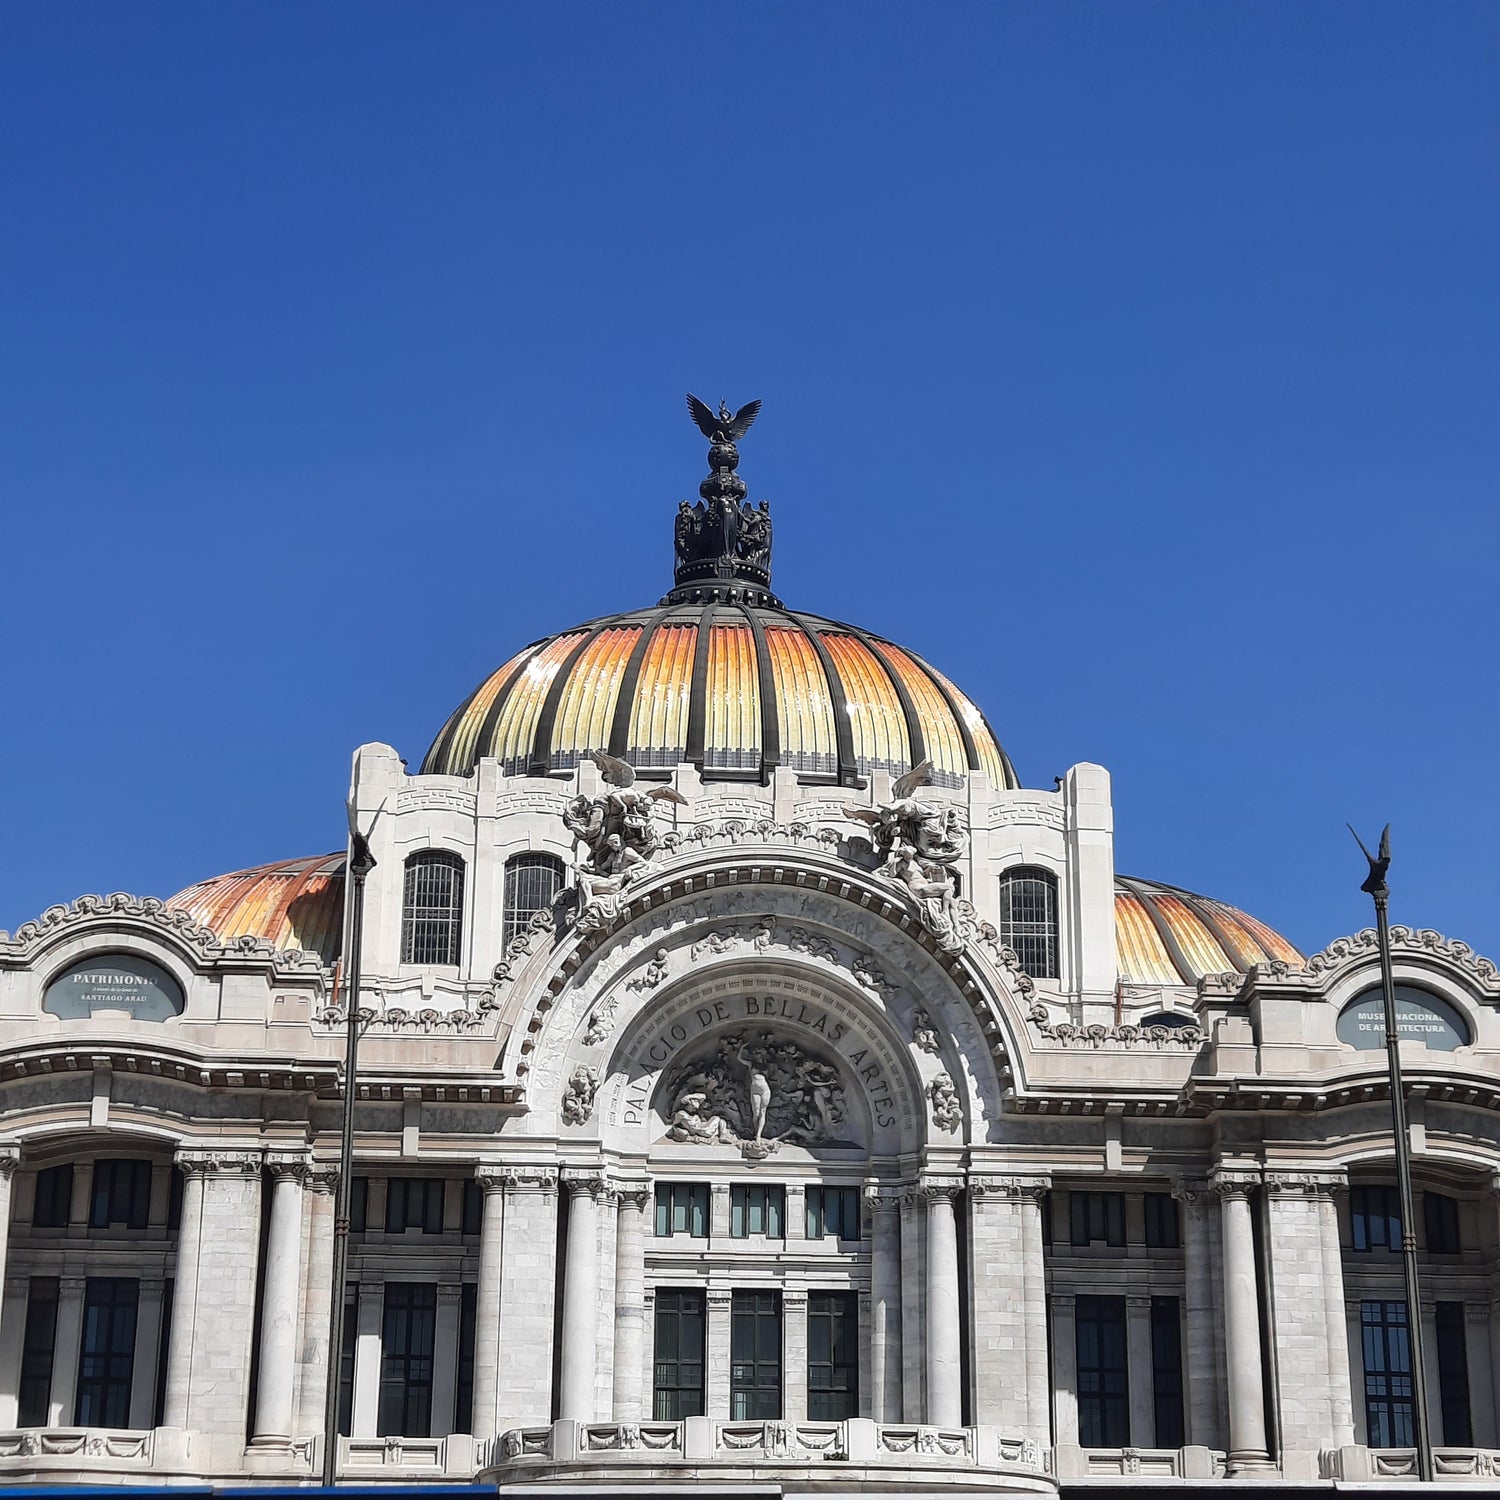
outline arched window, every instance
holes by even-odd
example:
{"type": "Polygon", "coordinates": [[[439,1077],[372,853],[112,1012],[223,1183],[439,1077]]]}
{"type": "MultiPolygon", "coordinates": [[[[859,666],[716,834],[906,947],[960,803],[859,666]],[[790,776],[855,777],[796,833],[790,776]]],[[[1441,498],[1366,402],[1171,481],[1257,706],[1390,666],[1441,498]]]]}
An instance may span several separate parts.
{"type": "Polygon", "coordinates": [[[1008,870],[1000,880],[1000,922],[1002,942],[1016,952],[1022,969],[1033,978],[1058,978],[1058,955],[1057,883],[1055,876],[1043,869],[1023,866],[1008,870]]]}
{"type": "Polygon", "coordinates": [[[464,862],[459,856],[445,851],[427,850],[408,856],[405,866],[402,931],[402,963],[424,965],[457,965],[460,961],[464,890],[464,862]]]}
{"type": "Polygon", "coordinates": [[[562,861],[552,855],[528,852],[513,856],[505,865],[502,950],[507,950],[513,938],[526,929],[534,915],[551,907],[563,883],[564,874],[562,861]]]}

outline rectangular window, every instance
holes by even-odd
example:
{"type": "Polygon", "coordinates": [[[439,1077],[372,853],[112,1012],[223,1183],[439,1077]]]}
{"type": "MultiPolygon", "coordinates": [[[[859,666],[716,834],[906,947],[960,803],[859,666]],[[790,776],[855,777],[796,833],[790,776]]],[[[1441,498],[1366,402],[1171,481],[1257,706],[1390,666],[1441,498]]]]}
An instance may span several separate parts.
{"type": "Polygon", "coordinates": [[[23,1427],[43,1427],[49,1424],[51,1386],[60,1280],[56,1277],[32,1277],[30,1281],[24,1335],[18,1397],[18,1426],[23,1427]]]}
{"type": "Polygon", "coordinates": [[[86,1280],[75,1411],[72,1425],[85,1427],[128,1428],[135,1346],[139,1284],[136,1279],[91,1277],[86,1280]]]}
{"type": "Polygon", "coordinates": [[[465,1235],[480,1235],[482,1226],[483,1193],[478,1182],[472,1178],[464,1180],[462,1187],[461,1232],[465,1235]]]}
{"type": "Polygon", "coordinates": [[[673,1422],[704,1414],[705,1330],[705,1294],[700,1290],[660,1288],[656,1295],[653,1394],[653,1417],[655,1421],[673,1422]]]}
{"type": "Polygon", "coordinates": [[[733,1291],[731,1302],[731,1421],[779,1419],[781,1415],[782,1326],[780,1293],[775,1291],[733,1291]]]}
{"type": "Polygon", "coordinates": [[[808,1358],[807,1405],[809,1421],[841,1421],[858,1416],[858,1294],[847,1292],[810,1292],[808,1299],[808,1358]]]}
{"type": "Polygon", "coordinates": [[[1087,1448],[1113,1448],[1129,1446],[1128,1393],[1125,1298],[1118,1296],[1078,1296],[1076,1300],[1076,1341],[1080,1446],[1087,1448]]]}
{"type": "MultiPolygon", "coordinates": [[[[418,1229],[427,1234],[441,1234],[443,1227],[445,1181],[441,1179],[430,1179],[393,1177],[387,1180],[387,1191],[385,1229],[387,1233],[401,1233],[408,1229],[418,1229]]],[[[419,1435],[408,1432],[403,1435],[419,1435]]]]}
{"type": "Polygon", "coordinates": [[[477,1284],[470,1282],[462,1283],[459,1322],[459,1342],[453,1431],[461,1433],[473,1433],[473,1401],[476,1334],[477,1284]]]}
{"type": "Polygon", "coordinates": [[[356,1359],[359,1283],[349,1283],[347,1287],[341,1340],[338,1427],[339,1434],[346,1437],[352,1433],[352,1411],[355,1363],[356,1359]]]}
{"type": "Polygon", "coordinates": [[[378,1435],[430,1436],[437,1288],[433,1283],[386,1282],[384,1292],[384,1305],[378,1435]]]}
{"type": "Polygon", "coordinates": [[[1178,1201],[1168,1193],[1146,1193],[1143,1198],[1145,1242],[1148,1247],[1165,1248],[1177,1248],[1180,1244],[1178,1201]]]}
{"type": "Polygon", "coordinates": [[[858,1241],[861,1235],[860,1206],[860,1189],[852,1187],[827,1187],[809,1186],[806,1190],[806,1237],[813,1240],[833,1235],[842,1241],[858,1241]]]}
{"type": "Polygon", "coordinates": [[[365,1176],[355,1176],[352,1181],[350,1191],[350,1231],[356,1233],[363,1233],[367,1230],[369,1187],[369,1178],[365,1176]]]}
{"type": "Polygon", "coordinates": [[[73,1181],[73,1164],[64,1164],[39,1171],[36,1178],[32,1225],[38,1228],[66,1228],[70,1222],[73,1181]]]}
{"type": "Polygon", "coordinates": [[[1370,1448],[1402,1448],[1413,1446],[1413,1391],[1410,1341],[1406,1302],[1363,1301],[1361,1311],[1367,1439],[1370,1448]]]}
{"type": "Polygon", "coordinates": [[[1442,1423],[1442,1441],[1449,1446],[1467,1447],[1472,1445],[1472,1429],[1466,1347],[1464,1305],[1458,1302],[1438,1302],[1435,1309],[1437,1353],[1442,1423]]]}
{"type": "Polygon", "coordinates": [[[731,1188],[730,1219],[730,1235],[735,1238],[746,1238],[753,1234],[779,1239],[783,1237],[785,1189],[780,1186],[736,1185],[731,1188]]]}
{"type": "Polygon", "coordinates": [[[1075,1192],[1070,1192],[1071,1242],[1074,1246],[1086,1246],[1099,1241],[1116,1248],[1125,1244],[1124,1223],[1124,1194],[1115,1192],[1075,1192]]]}
{"type": "Polygon", "coordinates": [[[166,1229],[172,1234],[180,1230],[183,1199],[183,1177],[181,1171],[175,1168],[169,1169],[167,1216],[166,1229]]]}
{"type": "Polygon", "coordinates": [[[1182,1447],[1185,1439],[1184,1428],[1180,1301],[1174,1297],[1151,1297],[1151,1333],[1155,1447],[1176,1449],[1182,1447]]]}
{"type": "Polygon", "coordinates": [[[1426,1249],[1431,1254],[1460,1254],[1462,1250],[1459,1222],[1459,1205],[1452,1197],[1432,1192],[1423,1192],[1423,1209],[1426,1249]]]}
{"type": "Polygon", "coordinates": [[[128,1159],[105,1159],[94,1162],[93,1169],[89,1228],[121,1226],[133,1229],[145,1229],[147,1225],[151,1183],[151,1167],[148,1161],[128,1159]]]}
{"type": "Polygon", "coordinates": [[[1402,1231],[1398,1195],[1394,1186],[1355,1186],[1351,1191],[1351,1222],[1353,1250],[1360,1252],[1379,1250],[1400,1251],[1402,1231]]]}
{"type": "Polygon", "coordinates": [[[696,1238],[707,1238],[709,1231],[709,1188],[707,1184],[685,1183],[658,1183],[655,1189],[656,1235],[664,1237],[681,1234],[696,1238]]]}

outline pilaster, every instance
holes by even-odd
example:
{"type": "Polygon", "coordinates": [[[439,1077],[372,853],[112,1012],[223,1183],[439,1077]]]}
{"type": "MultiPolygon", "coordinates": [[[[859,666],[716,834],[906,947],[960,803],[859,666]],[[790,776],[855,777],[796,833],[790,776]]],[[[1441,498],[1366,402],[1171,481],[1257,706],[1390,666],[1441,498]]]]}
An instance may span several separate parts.
{"type": "Polygon", "coordinates": [[[954,1428],[962,1424],[962,1386],[959,1273],[955,1202],[963,1186],[957,1179],[924,1178],[921,1189],[926,1205],[926,1351],[927,1423],[954,1428]]]}
{"type": "Polygon", "coordinates": [[[507,1169],[504,1205],[505,1249],[501,1270],[498,1406],[498,1427],[545,1424],[551,1420],[556,1267],[558,1252],[558,1173],[551,1166],[514,1166],[507,1169]]]}

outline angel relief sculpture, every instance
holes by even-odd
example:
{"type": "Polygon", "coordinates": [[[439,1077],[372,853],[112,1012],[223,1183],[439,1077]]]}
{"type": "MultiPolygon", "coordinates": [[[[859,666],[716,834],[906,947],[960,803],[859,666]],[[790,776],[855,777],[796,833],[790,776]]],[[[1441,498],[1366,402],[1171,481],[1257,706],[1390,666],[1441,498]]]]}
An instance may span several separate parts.
{"type": "Polygon", "coordinates": [[[618,915],[626,888],[652,867],[652,858],[662,842],[652,819],[657,802],[664,800],[686,805],[686,799],[671,787],[658,785],[643,791],[635,790],[636,771],[627,761],[598,751],[589,752],[609,790],[593,799],[579,794],[564,807],[563,820],[575,840],[575,870],[579,897],[575,923],[585,932],[610,925],[618,915]]]}
{"type": "Polygon", "coordinates": [[[690,1144],[734,1144],[747,1158],[761,1159],[775,1152],[783,1144],[820,1145],[852,1145],[838,1137],[847,1117],[844,1089],[837,1068],[765,1030],[752,1042],[737,1034],[722,1038],[713,1054],[679,1066],[665,1080],[663,1107],[667,1139],[690,1144]]]}
{"type": "Polygon", "coordinates": [[[966,946],[972,926],[968,910],[958,900],[954,867],[968,850],[969,836],[962,811],[956,807],[945,808],[917,799],[912,793],[932,780],[932,761],[926,760],[894,781],[891,800],[871,808],[849,808],[847,816],[868,826],[876,853],[883,860],[878,873],[902,885],[915,900],[924,926],[934,937],[941,952],[958,953],[966,946]]]}

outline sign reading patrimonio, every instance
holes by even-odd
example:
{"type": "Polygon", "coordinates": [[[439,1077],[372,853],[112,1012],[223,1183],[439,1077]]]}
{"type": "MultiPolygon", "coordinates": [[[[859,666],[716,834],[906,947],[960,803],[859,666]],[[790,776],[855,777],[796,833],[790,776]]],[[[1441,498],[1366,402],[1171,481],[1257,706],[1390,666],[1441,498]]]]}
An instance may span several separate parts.
{"type": "Polygon", "coordinates": [[[48,985],[43,1002],[43,1009],[64,1019],[82,1019],[102,1011],[126,1012],[135,1020],[160,1021],[182,1013],[185,998],[176,980],[159,966],[143,958],[122,952],[91,956],[68,968],[48,985]]]}
{"type": "MultiPolygon", "coordinates": [[[[1469,1044],[1469,1027],[1456,1009],[1430,992],[1398,984],[1395,988],[1398,1036],[1420,1042],[1430,1049],[1450,1051],[1469,1044]]],[[[1386,1046],[1383,991],[1377,987],[1362,992],[1340,1012],[1336,1028],[1338,1040],[1344,1044],[1365,1051],[1381,1050],[1386,1046]]]]}

